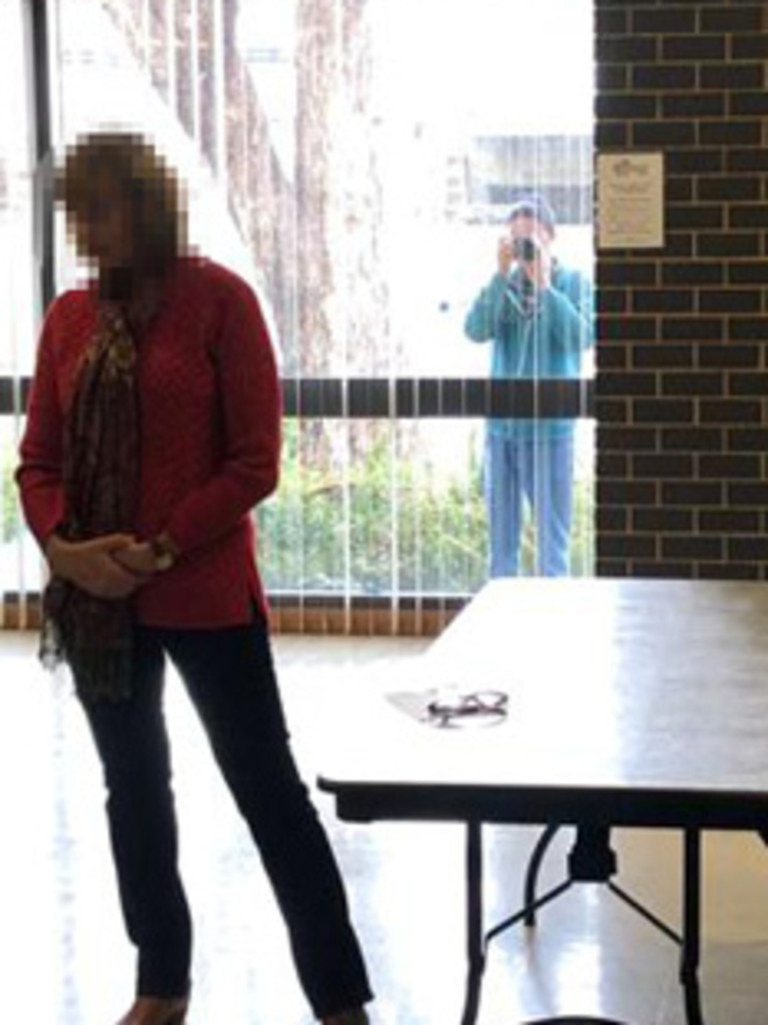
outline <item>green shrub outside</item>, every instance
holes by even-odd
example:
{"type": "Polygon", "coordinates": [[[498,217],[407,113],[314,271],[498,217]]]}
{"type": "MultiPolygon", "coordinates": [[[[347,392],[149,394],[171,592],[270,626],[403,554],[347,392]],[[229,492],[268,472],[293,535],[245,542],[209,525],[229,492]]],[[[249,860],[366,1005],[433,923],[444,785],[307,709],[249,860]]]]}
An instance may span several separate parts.
{"type": "MultiPolygon", "coordinates": [[[[480,459],[470,451],[467,460],[456,459],[460,473],[433,475],[420,459],[393,451],[389,425],[378,425],[366,450],[355,454],[345,471],[320,468],[302,459],[298,424],[287,425],[281,483],[276,496],[262,506],[258,514],[260,564],[268,590],[370,595],[404,594],[466,594],[476,592],[488,578],[487,528],[480,459]]],[[[592,574],[592,482],[584,478],[575,482],[571,570],[574,577],[592,574]]],[[[532,574],[535,539],[531,528],[524,538],[523,573],[532,574]]]]}
{"type": "Polygon", "coordinates": [[[15,447],[7,443],[0,450],[0,543],[7,543],[15,540],[20,536],[22,529],[22,520],[17,488],[14,479],[14,475],[18,459],[15,447]]]}

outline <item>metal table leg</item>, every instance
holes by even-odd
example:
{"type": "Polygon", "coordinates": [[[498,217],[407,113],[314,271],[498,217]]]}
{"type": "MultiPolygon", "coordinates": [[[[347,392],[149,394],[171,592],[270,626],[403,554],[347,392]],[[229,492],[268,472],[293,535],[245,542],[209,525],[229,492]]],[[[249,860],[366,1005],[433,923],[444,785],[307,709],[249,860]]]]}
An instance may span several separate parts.
{"type": "Polygon", "coordinates": [[[530,859],[526,873],[524,887],[524,899],[523,906],[526,910],[524,917],[524,925],[531,927],[535,924],[535,915],[536,891],[538,876],[542,861],[560,826],[559,824],[548,824],[539,838],[530,859]]]}
{"type": "Polygon", "coordinates": [[[687,828],[684,833],[684,864],[683,925],[682,948],[680,971],[680,980],[684,990],[687,1025],[705,1025],[701,1008],[698,974],[701,940],[701,834],[698,828],[687,828]]]}
{"type": "Polygon", "coordinates": [[[481,822],[471,820],[467,825],[466,865],[467,879],[467,959],[468,963],[465,1002],[460,1025],[474,1025],[478,1015],[482,977],[485,965],[482,919],[482,853],[481,822]]]}

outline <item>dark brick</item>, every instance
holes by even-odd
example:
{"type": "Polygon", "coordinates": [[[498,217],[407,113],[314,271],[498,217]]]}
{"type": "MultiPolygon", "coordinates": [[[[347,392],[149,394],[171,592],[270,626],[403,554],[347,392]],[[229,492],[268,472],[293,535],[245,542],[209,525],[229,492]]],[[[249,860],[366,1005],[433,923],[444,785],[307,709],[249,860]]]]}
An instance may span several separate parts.
{"type": "Polygon", "coordinates": [[[632,366],[639,369],[657,369],[687,367],[692,367],[694,363],[695,348],[689,344],[681,345],[657,344],[632,346],[632,366]]]}
{"type": "Polygon", "coordinates": [[[703,345],[698,348],[698,359],[700,367],[719,368],[725,369],[732,368],[739,368],[758,367],[760,350],[755,346],[727,344],[728,345],[703,345]]]}
{"type": "Polygon", "coordinates": [[[681,479],[690,480],[693,476],[693,456],[682,452],[678,452],[671,454],[651,454],[637,453],[632,456],[632,476],[637,480],[642,480],[649,477],[659,480],[681,479]]]}
{"type": "Polygon", "coordinates": [[[725,170],[730,173],[754,172],[752,171],[764,172],[768,171],[768,149],[751,148],[745,149],[739,148],[726,151],[725,170]]]}
{"type": "Polygon", "coordinates": [[[747,483],[743,482],[736,482],[727,484],[727,505],[732,506],[743,506],[763,508],[768,504],[768,483],[762,482],[747,483]]]}
{"type": "Polygon", "coordinates": [[[683,373],[673,372],[662,374],[662,393],[665,397],[692,396],[719,396],[724,394],[724,383],[723,376],[718,373],[695,372],[683,373]]]}
{"type": "Polygon", "coordinates": [[[635,289],[632,293],[632,302],[633,312],[639,313],[662,312],[673,312],[680,313],[691,312],[694,307],[694,296],[690,289],[681,290],[665,289],[635,289]]]}
{"type": "Polygon", "coordinates": [[[713,452],[718,452],[722,451],[723,437],[722,431],[716,428],[690,427],[692,428],[664,428],[661,432],[661,445],[664,451],[713,452]]]}
{"type": "Polygon", "coordinates": [[[700,562],[697,568],[697,579],[726,580],[757,580],[761,579],[759,568],[753,565],[727,563],[712,563],[700,562]]]}
{"type": "Polygon", "coordinates": [[[667,230],[666,235],[666,240],[664,248],[664,257],[669,258],[688,260],[693,256],[694,238],[692,234],[667,230]]]}
{"type": "Polygon", "coordinates": [[[632,13],[631,20],[632,31],[639,34],[658,34],[664,36],[674,33],[694,33],[696,29],[696,12],[689,7],[669,6],[665,9],[643,10],[636,10],[632,13]]]}
{"type": "Polygon", "coordinates": [[[596,87],[598,95],[603,91],[608,90],[622,90],[627,88],[629,83],[629,66],[625,64],[611,64],[606,63],[598,65],[596,72],[596,87]]]}
{"type": "Polygon", "coordinates": [[[744,289],[722,290],[712,289],[714,290],[702,290],[699,299],[699,307],[702,313],[720,313],[735,312],[752,313],[759,312],[761,308],[761,293],[757,290],[744,289]]]}
{"type": "Polygon", "coordinates": [[[602,376],[598,385],[600,398],[616,396],[648,396],[656,394],[656,375],[648,373],[610,373],[602,376]]]}
{"type": "Polygon", "coordinates": [[[726,155],[722,149],[696,147],[689,149],[672,149],[665,154],[666,167],[668,174],[681,174],[710,175],[722,173],[725,167],[726,155]]]}
{"type": "Polygon", "coordinates": [[[665,505],[694,507],[707,506],[720,506],[724,504],[725,488],[721,483],[697,481],[679,482],[674,481],[662,483],[661,494],[662,501],[665,505]]]}
{"type": "Polygon", "coordinates": [[[729,98],[729,106],[731,115],[736,117],[743,116],[768,115],[768,92],[755,92],[733,93],[729,98]]]}
{"type": "Polygon", "coordinates": [[[630,347],[613,343],[609,345],[602,344],[597,347],[595,358],[597,368],[602,371],[609,370],[617,370],[619,371],[628,369],[628,354],[630,347]]]}
{"type": "Polygon", "coordinates": [[[620,578],[628,576],[628,563],[622,560],[610,559],[597,559],[594,564],[595,576],[613,579],[620,578]]]}
{"type": "Polygon", "coordinates": [[[693,567],[688,563],[666,561],[662,562],[657,561],[653,562],[635,561],[632,565],[631,577],[647,579],[693,579],[693,567]]]}
{"type": "Polygon", "coordinates": [[[760,341],[768,340],[768,316],[766,317],[746,317],[742,318],[734,317],[730,318],[728,325],[728,331],[730,338],[739,341],[745,341],[749,340],[760,341]]]}
{"type": "Polygon", "coordinates": [[[595,11],[595,30],[598,37],[604,37],[614,35],[629,35],[629,26],[628,11],[624,9],[609,9],[598,6],[595,11]]]}
{"type": "Polygon", "coordinates": [[[662,266],[662,283],[666,285],[719,285],[723,283],[727,266],[719,262],[701,262],[689,263],[665,262],[662,266]]]}
{"type": "Polygon", "coordinates": [[[652,505],[656,504],[657,496],[656,482],[620,481],[604,481],[598,480],[596,484],[596,498],[600,506],[608,506],[612,505],[625,506],[652,505]]]}
{"type": "Polygon", "coordinates": [[[629,34],[622,36],[613,36],[597,37],[595,47],[595,56],[598,63],[621,63],[652,62],[656,59],[657,47],[657,42],[655,38],[649,37],[640,37],[629,34]]]}
{"type": "Polygon", "coordinates": [[[595,145],[598,150],[624,149],[628,146],[629,128],[628,123],[621,121],[601,121],[596,125],[595,134],[595,145]]]}
{"type": "Polygon", "coordinates": [[[734,229],[763,228],[768,227],[768,204],[757,203],[753,204],[744,204],[734,205],[729,208],[729,219],[730,227],[734,229]]]}
{"type": "Polygon", "coordinates": [[[679,532],[690,533],[693,529],[693,512],[682,509],[657,509],[641,508],[632,510],[632,529],[641,532],[661,533],[666,532],[679,532]]]}
{"type": "Polygon", "coordinates": [[[624,261],[610,262],[602,259],[597,265],[596,280],[598,287],[639,285],[652,286],[656,284],[657,278],[657,262],[634,262],[628,263],[624,261]]]}
{"type": "MultiPolygon", "coordinates": [[[[632,141],[636,146],[659,147],[675,146],[682,147],[694,146],[696,139],[696,125],[692,122],[685,119],[675,121],[645,121],[635,122],[632,126],[631,133],[632,141]]],[[[749,145],[750,140],[736,140],[749,145]]]]}
{"type": "Polygon", "coordinates": [[[701,65],[699,69],[699,88],[706,89],[751,90],[760,89],[764,83],[764,69],[761,63],[756,62],[751,64],[738,64],[720,63],[709,65],[701,65]]]}
{"type": "Polygon", "coordinates": [[[695,204],[691,205],[668,205],[665,214],[668,229],[677,230],[685,229],[716,230],[724,228],[724,212],[721,205],[704,205],[695,204]]]}
{"type": "Polygon", "coordinates": [[[697,512],[698,529],[704,533],[715,533],[719,534],[736,533],[755,533],[759,528],[760,514],[754,511],[736,510],[709,510],[705,509],[697,512]]]}
{"type": "Polygon", "coordinates": [[[654,118],[656,114],[657,100],[654,94],[622,93],[603,93],[596,96],[595,107],[596,116],[600,119],[617,119],[628,118],[634,119],[641,118],[654,118]]]}
{"type": "Polygon", "coordinates": [[[600,390],[604,385],[606,374],[596,380],[597,393],[595,404],[596,415],[599,422],[604,423],[628,423],[630,410],[628,401],[620,400],[622,401],[603,399],[600,394],[600,390]]]}
{"type": "Polygon", "coordinates": [[[598,572],[643,575],[768,579],[768,425],[764,426],[768,385],[768,195],[764,190],[768,161],[764,120],[768,111],[765,60],[768,50],[764,5],[739,0],[597,0],[597,15],[623,55],[598,74],[604,98],[597,103],[598,135],[606,149],[648,146],[666,152],[666,243],[659,253],[628,249],[599,253],[596,277],[601,309],[595,390],[601,464],[596,488],[598,536],[613,536],[596,558],[598,572]],[[631,472],[656,476],[626,482],[615,479],[628,466],[631,472]],[[631,544],[640,532],[651,545],[644,555],[631,544]],[[671,479],[668,473],[688,473],[692,479],[671,479]],[[653,45],[640,57],[642,40],[653,45]]]}
{"type": "Polygon", "coordinates": [[[661,324],[661,339],[675,341],[713,341],[722,339],[724,335],[724,324],[721,319],[690,316],[692,317],[663,317],[661,324]]]}
{"type": "Polygon", "coordinates": [[[768,396],[768,373],[734,373],[729,376],[729,389],[731,394],[741,396],[768,396]]]}
{"type": "Polygon", "coordinates": [[[697,238],[697,255],[704,257],[708,256],[753,257],[760,254],[760,235],[756,232],[725,232],[721,233],[702,233],[697,238]]]}
{"type": "Polygon", "coordinates": [[[697,184],[698,198],[703,201],[720,200],[736,200],[747,201],[760,199],[762,191],[762,179],[757,176],[730,176],[728,177],[710,177],[699,178],[697,184]]]}
{"type": "Polygon", "coordinates": [[[768,452],[768,427],[761,428],[731,429],[727,433],[729,451],[747,451],[768,452]]]}
{"type": "Polygon", "coordinates": [[[700,422],[709,424],[716,423],[724,425],[731,423],[760,423],[762,416],[761,402],[736,399],[726,399],[718,400],[702,399],[700,403],[700,422]]]}
{"type": "Polygon", "coordinates": [[[711,10],[703,9],[700,14],[700,32],[759,32],[764,25],[762,4],[749,4],[741,7],[730,5],[723,5],[711,10]]]}
{"type": "Polygon", "coordinates": [[[704,146],[720,145],[725,146],[760,146],[762,138],[762,126],[759,120],[735,120],[731,121],[698,122],[698,140],[704,146]]]}
{"type": "Polygon", "coordinates": [[[667,423],[693,423],[694,406],[692,401],[679,399],[660,399],[637,399],[632,401],[632,420],[637,423],[653,423],[661,425],[667,423]]]}
{"type": "Polygon", "coordinates": [[[709,560],[722,559],[724,552],[724,543],[723,539],[712,537],[693,536],[685,538],[679,537],[661,538],[662,557],[666,559],[685,559],[698,560],[705,559],[709,560]]]}
{"type": "Polygon", "coordinates": [[[631,78],[631,85],[633,89],[640,90],[680,91],[685,90],[693,90],[696,85],[696,70],[694,66],[683,64],[666,64],[662,65],[651,63],[639,64],[632,69],[631,78]]]}
{"type": "Polygon", "coordinates": [[[628,510],[624,508],[616,506],[608,506],[597,509],[595,513],[595,524],[598,532],[616,532],[623,533],[627,531],[628,527],[628,510]]]}
{"type": "Polygon", "coordinates": [[[745,284],[768,284],[768,261],[741,261],[728,264],[728,279],[729,283],[734,285],[745,284]]]}
{"type": "Polygon", "coordinates": [[[613,339],[637,341],[650,341],[655,339],[657,334],[655,319],[646,317],[614,317],[610,315],[605,315],[596,317],[596,336],[605,342],[613,339]]]}
{"type": "Polygon", "coordinates": [[[702,61],[709,60],[717,61],[725,59],[726,53],[726,42],[724,37],[695,35],[668,36],[662,40],[661,59],[666,60],[702,61]]]}
{"type": "Polygon", "coordinates": [[[684,179],[678,176],[669,178],[666,183],[666,198],[668,203],[687,203],[694,201],[694,181],[691,179],[684,179]]]}
{"type": "Polygon", "coordinates": [[[598,478],[624,478],[628,476],[628,457],[624,454],[612,452],[608,453],[598,451],[596,458],[596,470],[598,478]]]}
{"type": "Polygon", "coordinates": [[[649,451],[653,452],[658,450],[658,432],[652,428],[618,427],[608,427],[598,424],[596,433],[597,437],[597,449],[603,451],[620,451],[624,452],[649,451]]]}
{"type": "Polygon", "coordinates": [[[640,537],[633,535],[616,535],[610,534],[596,537],[595,548],[599,558],[653,558],[655,551],[655,538],[646,536],[640,537]]]}
{"type": "Polygon", "coordinates": [[[731,56],[733,60],[746,60],[758,58],[768,58],[768,33],[752,33],[745,35],[734,35],[731,42],[731,56]]]}
{"type": "Polygon", "coordinates": [[[602,287],[597,290],[596,301],[596,310],[600,313],[621,313],[626,312],[628,304],[627,299],[627,291],[602,287]]]}
{"type": "Polygon", "coordinates": [[[711,117],[721,117],[725,115],[726,109],[726,93],[702,92],[700,93],[675,93],[661,96],[661,108],[662,116],[666,118],[686,117],[690,118],[711,117]]]}
{"type": "Polygon", "coordinates": [[[752,536],[750,537],[739,537],[729,538],[727,542],[727,557],[735,561],[750,562],[765,562],[768,558],[768,538],[761,536],[752,536]]]}
{"type": "Polygon", "coordinates": [[[730,480],[739,478],[753,480],[760,477],[761,461],[760,456],[742,455],[699,455],[698,473],[697,477],[701,479],[709,478],[730,480]]]}

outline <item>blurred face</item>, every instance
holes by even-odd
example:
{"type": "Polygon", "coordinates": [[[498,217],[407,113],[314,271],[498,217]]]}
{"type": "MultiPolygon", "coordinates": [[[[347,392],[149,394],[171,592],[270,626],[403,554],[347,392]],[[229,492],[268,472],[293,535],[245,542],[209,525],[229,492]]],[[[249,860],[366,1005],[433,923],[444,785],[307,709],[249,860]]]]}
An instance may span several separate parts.
{"type": "Polygon", "coordinates": [[[103,270],[129,266],[133,253],[132,236],[133,222],[130,199],[113,181],[105,176],[94,180],[80,208],[76,211],[70,211],[67,218],[78,252],[103,270]]]}
{"type": "Polygon", "coordinates": [[[548,250],[552,242],[552,235],[547,227],[541,224],[537,218],[524,214],[515,217],[510,223],[510,236],[513,241],[517,238],[532,238],[541,249],[548,250]]]}

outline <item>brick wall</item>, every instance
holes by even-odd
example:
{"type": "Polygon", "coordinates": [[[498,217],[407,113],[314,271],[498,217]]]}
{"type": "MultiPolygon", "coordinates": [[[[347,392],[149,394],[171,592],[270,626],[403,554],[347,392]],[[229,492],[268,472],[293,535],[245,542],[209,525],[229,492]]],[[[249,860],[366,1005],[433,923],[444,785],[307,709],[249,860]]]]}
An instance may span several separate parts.
{"type": "Polygon", "coordinates": [[[597,150],[662,150],[666,161],[666,240],[663,250],[608,250],[598,253],[598,377],[596,382],[597,448],[597,573],[611,575],[768,579],[768,4],[735,0],[596,0],[598,81],[597,150]]]}

